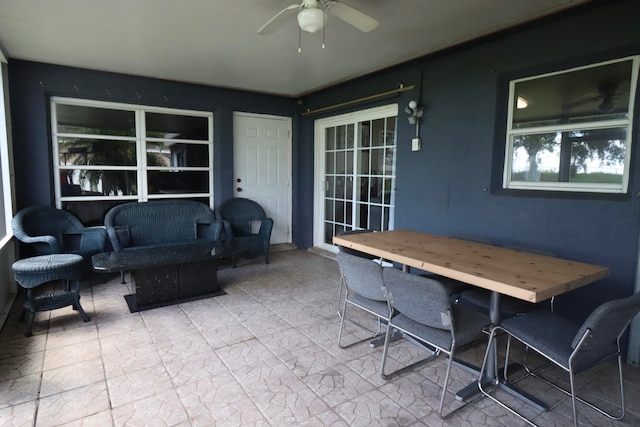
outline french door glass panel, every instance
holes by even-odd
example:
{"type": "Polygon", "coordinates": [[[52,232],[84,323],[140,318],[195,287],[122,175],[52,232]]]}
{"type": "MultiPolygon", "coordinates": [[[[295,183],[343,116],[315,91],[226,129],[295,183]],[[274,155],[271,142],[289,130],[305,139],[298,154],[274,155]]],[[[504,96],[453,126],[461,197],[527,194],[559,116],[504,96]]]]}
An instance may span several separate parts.
{"type": "Polygon", "coordinates": [[[386,230],[390,229],[394,202],[396,146],[395,142],[396,116],[358,121],[327,127],[324,131],[325,152],[324,177],[324,244],[331,244],[334,236],[345,230],[361,229],[386,230]]]}

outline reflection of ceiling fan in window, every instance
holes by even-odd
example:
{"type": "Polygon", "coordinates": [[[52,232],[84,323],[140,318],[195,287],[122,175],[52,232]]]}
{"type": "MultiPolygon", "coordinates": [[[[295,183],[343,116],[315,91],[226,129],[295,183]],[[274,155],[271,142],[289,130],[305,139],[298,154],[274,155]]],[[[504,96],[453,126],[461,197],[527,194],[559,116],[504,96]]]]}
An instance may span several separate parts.
{"type": "Polygon", "coordinates": [[[617,107],[616,100],[623,95],[628,95],[628,92],[618,92],[618,84],[614,82],[607,82],[599,84],[597,92],[588,92],[581,95],[578,100],[562,105],[562,110],[568,110],[580,107],[589,107],[597,105],[598,110],[603,113],[609,113],[614,111],[617,107]]]}

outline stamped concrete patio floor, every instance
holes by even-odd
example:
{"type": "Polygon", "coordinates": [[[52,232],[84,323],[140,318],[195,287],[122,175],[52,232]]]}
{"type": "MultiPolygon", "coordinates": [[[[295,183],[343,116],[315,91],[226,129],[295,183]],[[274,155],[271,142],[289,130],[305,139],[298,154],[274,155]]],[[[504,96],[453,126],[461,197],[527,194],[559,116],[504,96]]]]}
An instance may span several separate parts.
{"type": "MultiPolygon", "coordinates": [[[[443,421],[437,414],[439,383],[446,369],[443,357],[414,371],[385,382],[379,375],[381,348],[373,348],[366,343],[343,350],[337,346],[339,319],[337,312],[339,271],[335,260],[306,251],[293,250],[273,253],[270,265],[262,264],[262,258],[242,263],[238,268],[223,267],[218,273],[227,295],[130,314],[123,297],[130,292],[128,285],[121,285],[118,275],[97,276],[83,285],[81,303],[92,320],[85,324],[71,307],[37,315],[31,339],[24,336],[24,323],[19,321],[21,293],[0,334],[0,426],[349,426],[520,426],[525,424],[487,399],[480,399],[443,421]]],[[[611,421],[580,404],[580,425],[609,426],[640,426],[640,370],[624,365],[628,413],[623,421],[611,421]]],[[[570,400],[537,381],[527,379],[523,387],[552,406],[552,410],[544,414],[516,401],[541,426],[572,425],[570,400]]],[[[616,396],[614,363],[577,377],[582,393],[602,401],[616,396]]],[[[394,343],[393,355],[406,361],[421,355],[418,347],[403,340],[394,343]]],[[[474,380],[472,373],[454,367],[450,389],[455,390],[474,380]]],[[[482,345],[461,355],[476,364],[484,351],[482,345]]],[[[349,326],[347,340],[361,333],[349,326]]],[[[449,410],[457,405],[452,395],[448,396],[449,410]]]]}

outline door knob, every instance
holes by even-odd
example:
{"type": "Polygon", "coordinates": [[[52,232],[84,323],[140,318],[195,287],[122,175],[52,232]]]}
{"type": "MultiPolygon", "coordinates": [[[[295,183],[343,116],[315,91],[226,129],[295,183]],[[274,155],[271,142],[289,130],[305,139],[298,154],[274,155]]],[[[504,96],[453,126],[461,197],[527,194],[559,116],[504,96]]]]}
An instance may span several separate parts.
{"type": "Polygon", "coordinates": [[[237,190],[237,192],[241,192],[242,190],[242,188],[238,187],[237,190]]]}
{"type": "Polygon", "coordinates": [[[240,183],[242,180],[239,178],[237,178],[237,182],[240,183]]]}

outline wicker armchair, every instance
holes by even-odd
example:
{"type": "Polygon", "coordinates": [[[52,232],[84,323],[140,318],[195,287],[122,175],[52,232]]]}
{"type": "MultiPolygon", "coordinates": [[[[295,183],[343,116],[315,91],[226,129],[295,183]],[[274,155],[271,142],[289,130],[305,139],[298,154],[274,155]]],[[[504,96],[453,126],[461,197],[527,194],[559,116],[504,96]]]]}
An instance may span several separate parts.
{"type": "Polygon", "coordinates": [[[106,231],[101,227],[85,227],[80,220],[68,211],[45,206],[31,206],[19,211],[12,219],[12,227],[14,235],[17,239],[32,248],[36,255],[43,255],[61,253],[81,255],[85,261],[83,265],[84,273],[88,274],[92,271],[91,256],[104,251],[106,244],[106,231]]]}
{"type": "Polygon", "coordinates": [[[271,233],[273,228],[273,220],[267,217],[263,208],[257,202],[243,198],[232,198],[223,203],[216,211],[217,217],[223,221],[225,233],[227,239],[239,241],[247,250],[243,255],[251,257],[264,255],[266,264],[269,264],[269,253],[271,233]]]}

